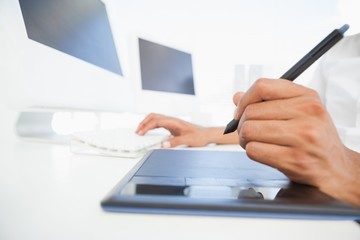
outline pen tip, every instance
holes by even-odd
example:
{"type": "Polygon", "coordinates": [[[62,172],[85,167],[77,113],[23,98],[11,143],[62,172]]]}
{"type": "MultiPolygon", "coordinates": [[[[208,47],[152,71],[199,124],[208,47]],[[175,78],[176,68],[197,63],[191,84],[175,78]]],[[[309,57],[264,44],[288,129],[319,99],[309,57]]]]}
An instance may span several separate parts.
{"type": "Polygon", "coordinates": [[[239,123],[239,120],[234,119],[228,123],[225,129],[223,134],[225,135],[226,134],[236,131],[237,128],[239,123]]]}
{"type": "Polygon", "coordinates": [[[223,133],[223,135],[225,135],[229,133],[230,133],[229,129],[226,127],[223,133]]]}
{"type": "Polygon", "coordinates": [[[346,24],[342,26],[339,30],[339,32],[343,34],[344,33],[348,30],[350,26],[348,25],[350,24],[346,24]]]}

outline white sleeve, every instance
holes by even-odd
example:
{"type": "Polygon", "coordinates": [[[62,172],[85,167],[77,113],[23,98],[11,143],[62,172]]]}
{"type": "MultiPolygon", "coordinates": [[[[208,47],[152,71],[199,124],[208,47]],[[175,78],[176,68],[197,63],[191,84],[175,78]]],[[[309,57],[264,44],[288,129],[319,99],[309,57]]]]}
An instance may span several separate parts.
{"type": "Polygon", "coordinates": [[[317,91],[320,96],[321,100],[326,107],[338,131],[339,135],[345,146],[355,151],[360,152],[360,66],[360,34],[346,37],[320,59],[320,63],[315,71],[313,79],[309,82],[308,86],[317,91]]]}
{"type": "Polygon", "coordinates": [[[313,89],[313,90],[317,91],[323,104],[327,105],[326,104],[326,97],[325,99],[326,93],[326,79],[324,75],[324,63],[326,60],[326,58],[322,58],[314,73],[314,74],[311,80],[308,84],[308,87],[313,89]]]}
{"type": "Polygon", "coordinates": [[[344,145],[349,148],[360,153],[360,128],[358,127],[348,127],[336,125],[338,133],[344,145]]]}

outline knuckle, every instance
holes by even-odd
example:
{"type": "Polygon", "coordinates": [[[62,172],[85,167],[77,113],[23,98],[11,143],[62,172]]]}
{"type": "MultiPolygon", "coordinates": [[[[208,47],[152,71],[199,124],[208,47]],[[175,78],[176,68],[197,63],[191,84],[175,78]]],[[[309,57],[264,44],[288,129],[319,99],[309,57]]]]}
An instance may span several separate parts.
{"type": "Polygon", "coordinates": [[[248,105],[245,109],[243,113],[243,115],[245,120],[249,119],[253,119],[254,116],[256,112],[253,106],[254,105],[248,105]]]}
{"type": "Polygon", "coordinates": [[[321,140],[322,142],[321,134],[318,127],[311,124],[309,124],[301,128],[300,135],[304,142],[308,144],[318,144],[321,140]]]}
{"type": "Polygon", "coordinates": [[[155,117],[157,115],[154,113],[149,113],[147,117],[149,119],[151,119],[155,117]]]}
{"type": "Polygon", "coordinates": [[[308,109],[313,116],[324,117],[327,112],[323,104],[319,101],[312,101],[310,104],[309,102],[308,109]]]}
{"type": "Polygon", "coordinates": [[[257,94],[259,96],[264,100],[272,99],[273,97],[274,92],[273,91],[273,84],[274,84],[273,80],[272,80],[265,78],[259,78],[261,79],[257,79],[254,85],[255,91],[257,94]]]}
{"type": "Polygon", "coordinates": [[[241,126],[239,133],[240,137],[246,140],[251,136],[252,132],[251,122],[247,121],[244,121],[241,126]]]}
{"type": "Polygon", "coordinates": [[[252,159],[255,160],[257,159],[257,156],[258,150],[256,146],[255,142],[249,142],[250,143],[246,144],[246,147],[245,148],[247,156],[252,159]]]}
{"type": "Polygon", "coordinates": [[[242,148],[246,150],[247,145],[247,141],[240,136],[239,139],[239,144],[242,148]]]}
{"type": "Polygon", "coordinates": [[[254,84],[254,87],[256,91],[260,92],[264,92],[267,88],[268,83],[268,79],[262,78],[260,78],[256,80],[254,84]]]}
{"type": "Polygon", "coordinates": [[[297,109],[301,112],[302,112],[307,116],[315,117],[318,118],[322,119],[327,116],[327,111],[325,107],[319,99],[310,96],[308,97],[303,99],[302,103],[298,104],[297,109]]]}

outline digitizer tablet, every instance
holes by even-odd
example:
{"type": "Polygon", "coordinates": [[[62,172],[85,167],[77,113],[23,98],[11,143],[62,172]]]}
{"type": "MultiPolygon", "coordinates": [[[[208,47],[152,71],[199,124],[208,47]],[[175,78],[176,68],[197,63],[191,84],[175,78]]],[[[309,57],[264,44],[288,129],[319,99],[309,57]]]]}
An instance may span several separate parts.
{"type": "Polygon", "coordinates": [[[115,187],[101,203],[104,210],[109,211],[139,213],[172,214],[207,215],[220,216],[237,216],[287,218],[323,219],[360,219],[360,210],[338,201],[316,189],[312,187],[291,182],[287,177],[277,170],[249,159],[245,152],[194,150],[172,150],[158,149],[148,153],[115,187]]]}

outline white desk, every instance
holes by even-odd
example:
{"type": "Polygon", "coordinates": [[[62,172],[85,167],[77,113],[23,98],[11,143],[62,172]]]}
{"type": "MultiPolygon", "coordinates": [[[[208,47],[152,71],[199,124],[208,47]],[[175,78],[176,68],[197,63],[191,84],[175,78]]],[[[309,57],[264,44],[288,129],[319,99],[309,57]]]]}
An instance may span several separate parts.
{"type": "Polygon", "coordinates": [[[94,156],[74,155],[69,151],[68,146],[22,141],[15,138],[9,140],[0,136],[0,239],[9,240],[25,239],[29,240],[60,239],[84,239],[88,240],[95,239],[201,239],[325,239],[360,239],[360,225],[350,221],[319,221],[297,220],[262,219],[215,217],[152,215],[112,213],[104,212],[100,206],[100,201],[109,191],[135,164],[137,160],[94,156]]]}

